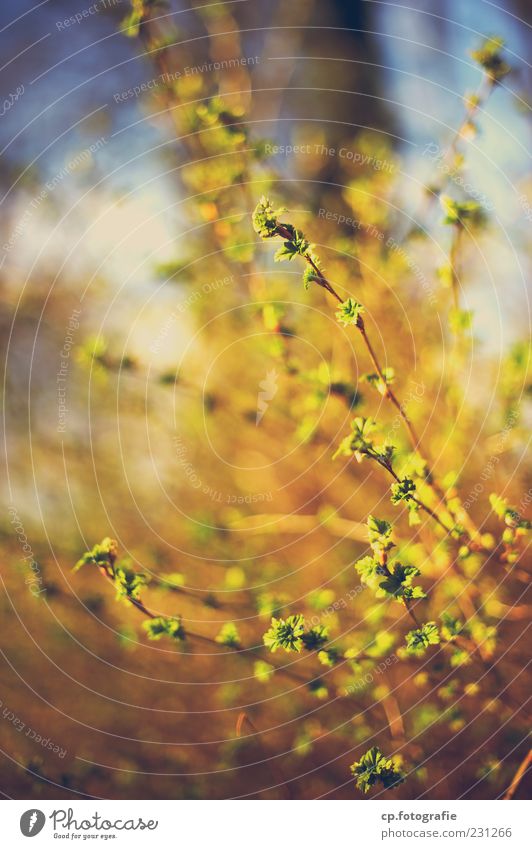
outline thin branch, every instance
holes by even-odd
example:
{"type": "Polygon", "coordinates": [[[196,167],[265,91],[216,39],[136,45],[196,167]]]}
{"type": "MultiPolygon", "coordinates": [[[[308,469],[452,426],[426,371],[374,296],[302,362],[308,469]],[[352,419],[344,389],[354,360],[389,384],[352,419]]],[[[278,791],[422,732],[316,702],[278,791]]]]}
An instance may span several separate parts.
{"type": "Polygon", "coordinates": [[[518,768],[504,797],[505,800],[512,799],[521,781],[525,775],[528,769],[532,764],[532,749],[530,749],[518,768]]]}

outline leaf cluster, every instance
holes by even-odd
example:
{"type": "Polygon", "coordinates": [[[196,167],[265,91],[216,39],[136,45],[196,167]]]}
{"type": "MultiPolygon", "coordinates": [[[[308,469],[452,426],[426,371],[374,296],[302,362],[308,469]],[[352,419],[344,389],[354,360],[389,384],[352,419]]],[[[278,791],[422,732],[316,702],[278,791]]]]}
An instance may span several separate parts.
{"type": "Polygon", "coordinates": [[[378,783],[382,784],[385,790],[397,786],[405,780],[405,775],[396,759],[386,757],[378,747],[372,747],[357,761],[352,764],[350,768],[355,780],[356,788],[366,793],[378,783]]]}

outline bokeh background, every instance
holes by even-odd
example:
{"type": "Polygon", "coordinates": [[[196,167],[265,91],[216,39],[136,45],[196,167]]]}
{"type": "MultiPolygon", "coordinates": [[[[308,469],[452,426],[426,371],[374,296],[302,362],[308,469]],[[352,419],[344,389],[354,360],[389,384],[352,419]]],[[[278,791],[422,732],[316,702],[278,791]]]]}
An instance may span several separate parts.
{"type": "Polygon", "coordinates": [[[0,300],[5,478],[2,493],[0,792],[13,798],[354,798],[348,765],[373,744],[402,757],[411,775],[393,798],[496,798],[503,794],[527,750],[527,630],[530,614],[525,553],[510,570],[495,559],[468,558],[459,580],[449,573],[450,548],[425,521],[414,531],[389,503],[387,484],[378,469],[331,459],[356,409],[377,417],[406,451],[392,410],[362,379],[371,366],[352,334],[339,330],[324,292],[304,290],[297,265],[274,266],[271,245],[258,243],[250,215],[260,195],[267,191],[310,236],[343,295],[362,299],[381,358],[396,371],[396,385],[442,480],[453,471],[472,517],[485,533],[501,533],[487,496],[496,491],[529,516],[530,490],[526,456],[530,427],[530,170],[530,16],[527,2],[447,2],[284,2],[172,3],[155,11],[149,27],[123,34],[129,2],[3,0],[0,24],[2,62],[0,300]],[[489,641],[488,668],[449,668],[441,651],[418,663],[392,663],[383,675],[367,667],[318,668],[314,658],[287,656],[274,658],[285,670],[264,683],[254,674],[253,653],[199,644],[185,649],[147,640],[137,610],[115,601],[113,589],[91,568],[71,572],[82,553],[110,535],[134,567],[150,576],[150,609],[180,615],[189,629],[214,638],[223,622],[236,622],[244,646],[259,647],[273,611],[300,612],[325,622],[343,646],[387,658],[408,626],[405,610],[359,589],[353,563],[368,550],[363,524],[370,511],[399,521],[404,555],[419,563],[434,590],[432,611],[456,609],[489,641]],[[457,340],[448,327],[450,296],[436,270],[448,261],[450,231],[426,190],[439,177],[432,152],[445,151],[464,116],[463,94],[479,87],[482,74],[467,51],[493,32],[502,35],[512,72],[497,86],[460,144],[464,176],[489,209],[487,225],[463,239],[458,267],[462,304],[473,313],[472,329],[457,340]],[[341,693],[369,670],[369,681],[348,700],[341,693]],[[269,396],[263,417],[256,421],[260,392],[269,396]],[[334,214],[354,218],[360,226],[340,226],[334,214]]]}

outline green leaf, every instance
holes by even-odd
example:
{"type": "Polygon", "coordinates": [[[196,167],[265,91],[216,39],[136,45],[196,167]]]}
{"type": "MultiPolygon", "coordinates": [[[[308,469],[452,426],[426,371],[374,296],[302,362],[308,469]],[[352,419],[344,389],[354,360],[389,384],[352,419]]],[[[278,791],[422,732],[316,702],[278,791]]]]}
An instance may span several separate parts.
{"type": "Polygon", "coordinates": [[[128,37],[132,38],[138,36],[141,22],[142,20],[142,14],[138,11],[132,11],[122,20],[121,29],[122,33],[128,37]]]}
{"type": "Polygon", "coordinates": [[[263,636],[264,645],[273,653],[279,648],[283,648],[287,652],[300,652],[303,645],[302,639],[305,628],[305,621],[302,613],[289,616],[287,620],[272,618],[270,628],[263,636]]]}
{"type": "Polygon", "coordinates": [[[304,647],[308,650],[311,651],[319,649],[326,644],[329,638],[328,633],[328,629],[323,625],[318,625],[313,627],[303,634],[302,639],[304,647]]]}
{"type": "Polygon", "coordinates": [[[286,241],[274,254],[274,261],[278,262],[286,260],[291,260],[298,255],[298,250],[296,246],[293,242],[286,241]]]}
{"type": "Polygon", "coordinates": [[[484,209],[478,202],[473,200],[463,201],[458,201],[446,195],[441,195],[440,200],[441,204],[445,213],[444,223],[454,225],[482,226],[486,221],[486,214],[484,209]]]}
{"type": "Polygon", "coordinates": [[[392,539],[392,526],[388,521],[374,517],[373,515],[369,515],[367,520],[368,536],[371,547],[376,554],[391,550],[395,545],[392,539]]]}
{"type": "Polygon", "coordinates": [[[333,648],[329,648],[318,652],[318,659],[321,664],[327,667],[333,667],[340,659],[341,655],[338,649],[333,648]]]}
{"type": "Polygon", "coordinates": [[[225,587],[232,590],[237,590],[242,588],[246,582],[246,573],[240,566],[232,566],[227,569],[225,573],[224,580],[225,587]]]}
{"type": "Polygon", "coordinates": [[[129,601],[134,600],[139,600],[141,591],[148,583],[148,579],[146,575],[137,572],[125,565],[120,565],[114,568],[114,583],[116,591],[116,599],[129,601]]]}
{"type": "Polygon", "coordinates": [[[380,394],[384,396],[387,390],[387,386],[393,383],[395,376],[395,370],[391,367],[386,367],[382,369],[382,380],[378,373],[369,373],[364,376],[365,381],[375,388],[380,394]]]}
{"type": "MultiPolygon", "coordinates": [[[[275,209],[268,197],[262,196],[253,213],[252,218],[252,224],[255,232],[263,238],[271,238],[277,235],[278,227],[278,216],[284,212],[284,208],[275,209]]],[[[293,231],[292,225],[285,225],[286,228],[293,231]]]]}
{"type": "Polygon", "coordinates": [[[464,627],[460,621],[460,620],[446,613],[443,613],[440,618],[442,623],[441,630],[441,635],[445,641],[453,641],[464,631],[464,627]]]}
{"type": "Polygon", "coordinates": [[[222,627],[218,635],[215,637],[215,641],[220,644],[232,648],[239,648],[241,644],[238,630],[235,624],[231,622],[226,622],[222,627]]]}
{"type": "Polygon", "coordinates": [[[317,589],[310,592],[307,598],[308,604],[312,609],[320,612],[324,610],[332,604],[336,598],[336,594],[330,587],[325,589],[317,589]]]}
{"type": "Polygon", "coordinates": [[[498,82],[511,71],[511,67],[506,63],[502,56],[502,50],[504,46],[504,40],[499,36],[492,36],[484,40],[479,48],[470,52],[471,57],[483,68],[486,73],[493,81],[498,82]]]}
{"type": "Polygon", "coordinates": [[[319,277],[315,270],[311,267],[307,267],[303,273],[303,282],[304,288],[308,290],[312,282],[319,282],[319,277]]]}
{"type": "Polygon", "coordinates": [[[504,516],[508,507],[508,503],[507,500],[502,498],[495,493],[491,493],[489,496],[490,506],[491,504],[492,509],[497,516],[502,519],[504,516]]]}
{"type": "Polygon", "coordinates": [[[436,645],[440,643],[440,636],[437,625],[434,621],[423,624],[420,628],[410,631],[406,636],[406,653],[415,656],[423,656],[430,645],[436,645]]]}
{"type": "Polygon", "coordinates": [[[379,586],[392,596],[399,600],[404,599],[424,598],[426,596],[421,587],[413,587],[412,582],[414,578],[420,575],[420,570],[413,566],[404,566],[398,562],[393,565],[393,570],[379,586]]]}
{"type": "Polygon", "coordinates": [[[384,572],[378,572],[382,568],[376,559],[370,555],[367,556],[357,561],[354,565],[355,568],[360,577],[362,583],[368,586],[374,586],[376,577],[384,572]]]}
{"type": "Polygon", "coordinates": [[[473,312],[471,311],[460,309],[452,309],[449,314],[449,322],[451,329],[454,333],[463,333],[470,330],[472,326],[473,312]]]}
{"type": "Polygon", "coordinates": [[[184,586],[186,581],[185,576],[181,573],[175,572],[164,575],[162,579],[163,586],[173,587],[176,588],[180,588],[184,586]]]}
{"type": "Polygon", "coordinates": [[[392,788],[405,781],[405,775],[395,758],[387,758],[378,747],[371,747],[362,757],[359,761],[353,763],[350,768],[352,773],[355,778],[357,790],[358,789],[366,793],[377,783],[381,783],[385,789],[392,788]]]}
{"type": "Polygon", "coordinates": [[[262,593],[256,599],[256,603],[257,611],[260,617],[267,619],[273,616],[278,616],[289,601],[288,597],[283,594],[279,596],[269,593],[262,593]]]}
{"type": "Polygon", "coordinates": [[[493,492],[489,497],[491,507],[495,513],[499,518],[504,520],[505,524],[511,529],[520,531],[522,535],[531,528],[531,523],[527,520],[523,519],[514,507],[509,506],[507,500],[500,497],[493,492]]]}
{"type": "Polygon", "coordinates": [[[143,626],[150,640],[158,640],[166,636],[178,642],[183,642],[186,637],[186,633],[181,621],[181,617],[170,617],[160,616],[151,619],[145,620],[143,626]]]}
{"type": "Polygon", "coordinates": [[[357,326],[359,324],[361,315],[364,311],[364,306],[352,298],[348,298],[345,302],[342,303],[336,313],[336,317],[339,323],[343,324],[345,326],[353,325],[357,326]]]}
{"type": "Polygon", "coordinates": [[[317,698],[321,700],[326,699],[329,694],[327,687],[321,679],[315,679],[307,685],[310,692],[317,698]]]}
{"type": "Polygon", "coordinates": [[[393,504],[397,504],[403,501],[411,501],[416,490],[416,487],[413,481],[409,478],[404,478],[404,479],[391,485],[391,500],[393,504]]]}
{"type": "Polygon", "coordinates": [[[275,669],[272,665],[262,660],[259,660],[254,663],[254,678],[261,683],[268,683],[272,677],[274,673],[275,669]]]}
{"type": "Polygon", "coordinates": [[[77,571],[87,564],[92,564],[100,567],[105,566],[112,567],[118,552],[117,541],[106,536],[101,543],[95,545],[92,550],[85,552],[73,567],[73,571],[77,571]]]}
{"type": "Polygon", "coordinates": [[[469,653],[464,649],[460,648],[456,648],[453,652],[450,659],[450,664],[453,668],[468,665],[472,663],[469,653]]]}

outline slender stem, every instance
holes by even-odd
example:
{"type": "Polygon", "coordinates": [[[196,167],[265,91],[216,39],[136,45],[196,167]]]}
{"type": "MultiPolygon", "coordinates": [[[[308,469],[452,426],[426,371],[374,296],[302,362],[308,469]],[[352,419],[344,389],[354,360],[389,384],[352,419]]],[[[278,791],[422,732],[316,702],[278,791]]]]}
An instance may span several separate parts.
{"type": "MultiPolygon", "coordinates": [[[[446,149],[441,157],[441,163],[446,164],[458,151],[458,145],[465,127],[475,116],[481,107],[485,105],[495,87],[495,80],[488,74],[484,74],[482,80],[476,93],[475,98],[466,108],[465,114],[458,128],[454,133],[446,149]]],[[[429,212],[432,205],[442,192],[450,178],[452,168],[445,168],[442,178],[430,186],[430,193],[426,191],[421,207],[415,216],[416,221],[423,220],[424,216],[429,212]]],[[[415,231],[416,227],[411,227],[406,235],[410,235],[415,231]]]]}
{"type": "Polygon", "coordinates": [[[504,797],[505,800],[512,799],[516,791],[518,786],[532,763],[532,749],[530,749],[518,768],[504,797]]]}
{"type": "MultiPolygon", "coordinates": [[[[445,493],[434,478],[430,463],[422,450],[421,441],[404,407],[386,381],[383,371],[375,351],[368,336],[363,319],[359,316],[356,326],[360,332],[369,355],[384,388],[386,397],[397,409],[409,436],[413,449],[418,452],[426,468],[426,482],[438,498],[438,503],[448,509],[447,499],[445,493]]],[[[305,254],[304,257],[316,274],[316,282],[333,296],[341,304],[343,300],[309,254],[305,254]]],[[[449,534],[450,530],[432,509],[418,499],[414,500],[449,534]]],[[[292,238],[292,233],[279,222],[277,229],[277,234],[288,241],[292,238]]],[[[469,529],[466,533],[468,542],[472,544],[472,537],[479,532],[472,522],[468,521],[469,529]]]]}
{"type": "Polygon", "coordinates": [[[414,611],[411,606],[411,600],[404,598],[404,604],[407,611],[417,628],[421,628],[421,625],[414,611]]]}
{"type": "MultiPolygon", "coordinates": [[[[306,686],[310,683],[306,677],[297,674],[281,666],[276,666],[268,657],[268,661],[276,671],[295,683],[306,686]]],[[[110,551],[109,562],[104,564],[99,564],[99,572],[114,585],[114,565],[116,561],[116,553],[110,551]]],[[[132,606],[149,619],[155,619],[158,615],[147,608],[141,599],[128,598],[132,606]]],[[[187,637],[197,640],[220,649],[224,648],[217,641],[210,637],[186,630],[187,637]]],[[[259,648],[247,648],[245,652],[235,647],[234,651],[238,657],[247,662],[249,654],[256,657],[264,659],[259,648]]],[[[403,599],[405,607],[416,628],[420,628],[421,624],[411,606],[411,600],[403,599]]],[[[380,563],[391,577],[387,564],[387,552],[382,552],[380,563]]],[[[375,662],[375,658],[361,652],[355,659],[359,661],[367,660],[375,662]]],[[[484,658],[477,647],[471,651],[472,658],[477,652],[482,665],[484,664],[484,658]]],[[[353,697],[346,693],[346,698],[353,699],[353,697]]],[[[389,469],[394,477],[397,477],[393,471],[389,469]]]]}
{"type": "Polygon", "coordinates": [[[459,284],[458,261],[459,251],[462,231],[462,227],[459,222],[458,224],[453,225],[453,233],[449,253],[449,262],[451,278],[451,284],[453,300],[453,305],[456,311],[460,309],[459,284]]]}
{"type": "MultiPolygon", "coordinates": [[[[428,470],[427,481],[436,492],[442,502],[446,503],[445,495],[433,481],[433,476],[426,458],[422,455],[420,439],[404,407],[386,381],[383,371],[375,351],[368,336],[363,319],[359,316],[356,327],[360,332],[369,355],[385,390],[385,395],[397,409],[403,421],[409,436],[413,449],[419,453],[428,470]]],[[[317,283],[334,297],[340,304],[344,301],[308,253],[303,256],[315,273],[317,283]]],[[[277,229],[277,234],[288,241],[292,238],[291,232],[279,222],[277,229]]]]}
{"type": "MultiPolygon", "coordinates": [[[[458,145],[464,129],[467,124],[473,119],[479,110],[488,100],[495,86],[495,80],[488,74],[484,73],[483,77],[474,98],[466,108],[464,117],[458,128],[455,132],[443,156],[443,162],[446,162],[449,158],[457,153],[458,145]]],[[[449,174],[447,172],[437,192],[441,192],[449,178],[449,174]]]]}
{"type": "MultiPolygon", "coordinates": [[[[281,666],[276,666],[268,656],[268,663],[273,666],[276,672],[281,674],[295,683],[307,686],[309,682],[308,678],[298,674],[281,666]]],[[[222,650],[223,646],[214,639],[210,637],[191,631],[187,629],[186,633],[187,637],[191,638],[222,650]]],[[[139,599],[128,598],[130,602],[137,610],[150,619],[155,619],[158,615],[145,606],[143,602],[139,599]]],[[[101,573],[114,585],[113,567],[117,556],[110,554],[110,563],[99,567],[101,573]]],[[[251,647],[246,649],[246,654],[235,648],[234,651],[236,655],[244,660],[248,659],[246,655],[249,654],[264,660],[261,649],[251,647]]],[[[359,654],[356,659],[357,661],[368,660],[374,661],[376,659],[366,654],[359,654]]]]}
{"type": "MultiPolygon", "coordinates": [[[[404,408],[393,391],[387,383],[385,378],[383,372],[372,345],[368,337],[363,320],[360,318],[357,326],[361,334],[371,359],[381,381],[385,391],[385,395],[394,405],[397,409],[404,423],[409,435],[414,450],[419,450],[420,440],[404,408]]],[[[423,458],[426,464],[427,461],[423,458]]]]}
{"type": "MultiPolygon", "coordinates": [[[[393,577],[389,569],[388,564],[388,555],[386,551],[381,551],[379,555],[379,561],[382,568],[386,573],[389,578],[393,577]]],[[[403,598],[403,602],[406,610],[408,614],[413,621],[417,628],[420,628],[421,626],[413,610],[412,611],[410,600],[404,597],[403,598]]]]}
{"type": "MultiPolygon", "coordinates": [[[[433,509],[429,507],[426,503],[416,496],[411,496],[412,500],[422,509],[437,522],[440,527],[445,531],[447,535],[452,533],[453,529],[448,527],[433,509]]],[[[390,463],[384,462],[377,458],[377,460],[382,467],[386,469],[395,480],[397,483],[401,482],[401,479],[393,469],[390,463]]]]}

